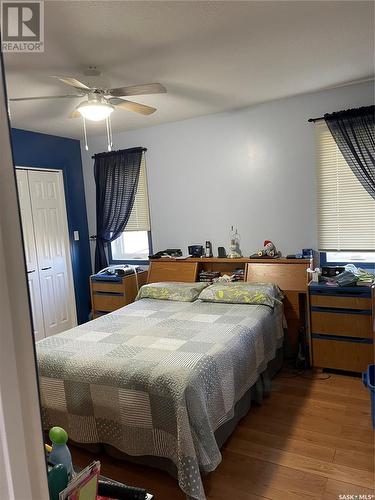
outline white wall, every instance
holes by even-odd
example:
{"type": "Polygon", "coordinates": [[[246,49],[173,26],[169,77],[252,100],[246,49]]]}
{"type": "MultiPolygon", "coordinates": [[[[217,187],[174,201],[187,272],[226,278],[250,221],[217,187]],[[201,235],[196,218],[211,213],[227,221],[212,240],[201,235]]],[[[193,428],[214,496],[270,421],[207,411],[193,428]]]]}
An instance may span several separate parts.
{"type": "MultiPolygon", "coordinates": [[[[154,252],[169,247],[178,247],[187,252],[187,244],[204,244],[205,240],[211,240],[216,255],[218,245],[228,248],[229,228],[236,225],[241,235],[241,249],[246,256],[263,246],[263,239],[272,239],[284,255],[297,252],[302,248],[316,247],[316,198],[314,140],[314,125],[307,123],[308,118],[339,110],[371,104],[373,100],[373,83],[364,83],[270,102],[236,111],[222,113],[116,134],[114,140],[114,149],[143,146],[149,149],[146,154],[154,252]]],[[[95,191],[92,154],[106,150],[105,136],[90,138],[90,154],[82,150],[86,196],[90,234],[95,234],[95,191]]]]}

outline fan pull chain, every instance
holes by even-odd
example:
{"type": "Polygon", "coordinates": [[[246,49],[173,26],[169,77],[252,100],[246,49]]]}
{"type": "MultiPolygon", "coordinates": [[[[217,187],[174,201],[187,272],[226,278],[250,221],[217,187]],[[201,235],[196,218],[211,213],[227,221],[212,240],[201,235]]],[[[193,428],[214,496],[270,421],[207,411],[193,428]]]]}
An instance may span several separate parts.
{"type": "Polygon", "coordinates": [[[107,142],[108,146],[107,147],[108,151],[112,151],[111,136],[109,125],[109,118],[106,118],[105,121],[106,126],[107,130],[107,142]]]}
{"type": "Polygon", "coordinates": [[[108,119],[109,123],[110,139],[111,149],[113,146],[113,139],[112,128],[111,119],[111,115],[109,115],[108,119]]]}
{"type": "Polygon", "coordinates": [[[87,132],[86,125],[86,121],[84,117],[82,117],[83,121],[84,136],[85,144],[85,149],[87,152],[89,148],[88,147],[87,132]]]}

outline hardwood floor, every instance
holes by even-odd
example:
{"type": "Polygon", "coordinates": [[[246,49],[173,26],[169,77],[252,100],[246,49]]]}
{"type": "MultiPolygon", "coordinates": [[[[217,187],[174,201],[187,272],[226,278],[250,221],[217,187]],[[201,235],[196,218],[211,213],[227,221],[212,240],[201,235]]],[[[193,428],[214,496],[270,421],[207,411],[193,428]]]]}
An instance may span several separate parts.
{"type": "MultiPolygon", "coordinates": [[[[262,406],[254,406],[237,428],[222,450],[223,459],[218,468],[204,479],[206,493],[209,500],[252,500],[264,498],[278,500],[316,499],[337,500],[340,495],[374,495],[374,434],[371,427],[369,394],[358,378],[334,374],[329,379],[293,377],[282,373],[275,378],[271,395],[265,400],[262,406]]],[[[163,472],[115,460],[105,455],[99,455],[103,474],[128,484],[144,487],[155,495],[155,500],[184,500],[185,497],[179,489],[176,481],[163,472]]],[[[74,462],[80,466],[86,465],[94,457],[90,453],[74,448],[72,452],[74,462]]]]}

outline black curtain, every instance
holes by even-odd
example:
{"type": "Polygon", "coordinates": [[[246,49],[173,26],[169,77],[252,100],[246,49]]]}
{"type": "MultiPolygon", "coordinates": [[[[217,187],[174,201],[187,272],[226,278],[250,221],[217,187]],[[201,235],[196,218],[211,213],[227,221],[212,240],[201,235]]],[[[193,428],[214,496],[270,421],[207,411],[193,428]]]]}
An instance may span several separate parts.
{"type": "Polygon", "coordinates": [[[330,114],[325,114],[324,118],[331,133],[344,158],[358,179],[369,194],[375,199],[375,133],[374,120],[375,106],[369,106],[356,109],[351,109],[330,114]]]}
{"type": "Polygon", "coordinates": [[[102,153],[95,155],[94,172],[96,187],[96,212],[97,227],[95,261],[95,273],[108,266],[107,257],[105,248],[108,243],[117,239],[125,228],[130,216],[136,193],[139,179],[141,160],[144,149],[140,147],[123,150],[115,151],[107,153],[102,153]]]}

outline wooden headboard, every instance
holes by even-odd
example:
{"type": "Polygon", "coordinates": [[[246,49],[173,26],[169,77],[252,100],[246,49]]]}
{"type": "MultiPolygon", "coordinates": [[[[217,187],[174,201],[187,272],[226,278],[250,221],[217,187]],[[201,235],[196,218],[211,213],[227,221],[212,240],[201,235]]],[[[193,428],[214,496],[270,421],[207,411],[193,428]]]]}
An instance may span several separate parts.
{"type": "Polygon", "coordinates": [[[301,263],[296,260],[292,263],[278,262],[273,261],[269,262],[265,261],[260,263],[258,262],[251,262],[247,264],[245,280],[248,281],[271,282],[276,283],[282,291],[307,292],[308,278],[307,272],[306,270],[308,266],[305,261],[301,262],[301,263]]]}
{"type": "Polygon", "coordinates": [[[274,260],[252,261],[246,264],[245,280],[249,282],[254,281],[276,283],[284,293],[284,312],[288,326],[289,336],[289,340],[292,351],[296,354],[298,347],[298,337],[300,329],[308,325],[307,318],[307,300],[308,278],[307,269],[311,263],[309,261],[296,259],[292,261],[285,259],[276,259],[274,260]]]}
{"type": "Polygon", "coordinates": [[[198,267],[198,263],[194,262],[189,262],[183,261],[179,262],[173,261],[157,260],[159,261],[151,261],[150,264],[148,274],[147,283],[164,282],[195,282],[197,279],[198,267]]]}

